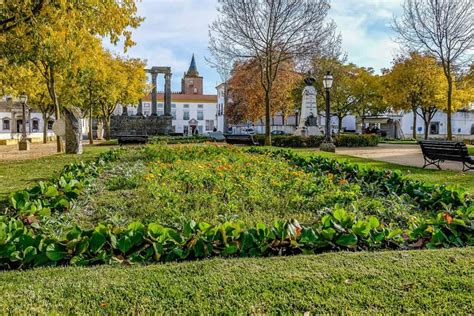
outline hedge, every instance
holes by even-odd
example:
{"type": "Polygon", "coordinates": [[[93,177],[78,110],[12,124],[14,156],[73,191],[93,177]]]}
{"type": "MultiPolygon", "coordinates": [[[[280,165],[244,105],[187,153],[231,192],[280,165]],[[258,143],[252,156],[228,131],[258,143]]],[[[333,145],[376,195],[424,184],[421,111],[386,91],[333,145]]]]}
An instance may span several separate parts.
{"type": "MultiPolygon", "coordinates": [[[[324,140],[324,136],[305,136],[307,137],[288,135],[276,135],[272,137],[272,145],[276,147],[284,147],[303,148],[310,147],[314,148],[320,146],[324,140]]],[[[358,135],[356,134],[340,134],[333,137],[336,147],[364,147],[377,146],[379,142],[379,138],[377,135],[369,134],[358,135]]],[[[257,135],[253,137],[260,145],[264,146],[264,135],[257,135]]]]}

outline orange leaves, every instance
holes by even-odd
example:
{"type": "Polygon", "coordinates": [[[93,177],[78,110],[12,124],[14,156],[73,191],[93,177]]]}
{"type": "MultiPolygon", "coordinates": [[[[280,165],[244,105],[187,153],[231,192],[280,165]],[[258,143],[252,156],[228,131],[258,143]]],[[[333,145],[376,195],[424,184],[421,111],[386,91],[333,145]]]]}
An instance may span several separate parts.
{"type": "Polygon", "coordinates": [[[449,224],[451,224],[453,222],[453,218],[450,214],[446,212],[446,213],[443,214],[443,219],[449,224]]]}

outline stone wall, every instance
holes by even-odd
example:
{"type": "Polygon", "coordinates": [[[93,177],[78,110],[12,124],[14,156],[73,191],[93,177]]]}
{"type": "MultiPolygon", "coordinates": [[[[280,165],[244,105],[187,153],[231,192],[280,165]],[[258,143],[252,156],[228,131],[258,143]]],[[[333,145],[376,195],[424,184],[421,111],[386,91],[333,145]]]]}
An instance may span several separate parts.
{"type": "Polygon", "coordinates": [[[135,135],[141,134],[145,131],[148,136],[164,135],[169,134],[172,130],[172,116],[128,116],[122,115],[120,116],[112,116],[111,121],[111,137],[114,138],[120,135],[135,135]]]}

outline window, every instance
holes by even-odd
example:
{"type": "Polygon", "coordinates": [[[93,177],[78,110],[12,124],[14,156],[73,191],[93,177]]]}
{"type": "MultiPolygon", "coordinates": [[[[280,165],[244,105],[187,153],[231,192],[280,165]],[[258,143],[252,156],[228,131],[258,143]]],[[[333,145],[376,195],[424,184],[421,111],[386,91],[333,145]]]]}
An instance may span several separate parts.
{"type": "Polygon", "coordinates": [[[3,130],[10,130],[10,119],[6,118],[2,120],[4,121],[3,122],[2,126],[3,130]]]}
{"type": "Polygon", "coordinates": [[[49,120],[48,123],[48,130],[52,130],[53,128],[54,121],[53,120],[49,120]]]}
{"type": "Polygon", "coordinates": [[[204,120],[204,115],[203,111],[198,111],[197,114],[197,120],[204,120]]]}
{"type": "Polygon", "coordinates": [[[207,120],[205,121],[206,125],[206,131],[212,131],[214,128],[214,120],[207,120]]]}
{"type": "Polygon", "coordinates": [[[439,122],[431,122],[430,127],[430,134],[434,135],[438,135],[439,134],[439,130],[440,124],[439,122]]]}
{"type": "Polygon", "coordinates": [[[144,116],[150,116],[151,112],[148,110],[144,110],[143,113],[144,116]]]}
{"type": "Polygon", "coordinates": [[[198,126],[198,130],[199,134],[203,134],[203,126],[198,126]]]}
{"type": "Polygon", "coordinates": [[[164,115],[164,111],[162,110],[158,110],[157,113],[158,116],[163,116],[164,115]]]}
{"type": "Polygon", "coordinates": [[[198,104],[198,108],[201,109],[203,109],[203,104],[198,104]]]}
{"type": "Polygon", "coordinates": [[[144,107],[150,108],[151,107],[151,103],[149,102],[144,102],[143,104],[143,108],[144,107]]]}
{"type": "Polygon", "coordinates": [[[171,113],[173,121],[174,120],[176,120],[176,111],[172,111],[171,113]]]}
{"type": "Polygon", "coordinates": [[[32,128],[33,132],[38,132],[39,130],[39,120],[37,119],[33,119],[32,122],[32,128]]]}
{"type": "Polygon", "coordinates": [[[471,129],[471,135],[474,135],[474,124],[472,124],[471,129]]]}
{"type": "Polygon", "coordinates": [[[159,103],[158,106],[158,108],[163,109],[164,108],[164,104],[163,103],[159,103]]]}
{"type": "Polygon", "coordinates": [[[194,93],[197,94],[198,92],[197,88],[194,88],[194,93]]]}
{"type": "Polygon", "coordinates": [[[183,108],[184,106],[184,109],[189,109],[190,105],[189,107],[189,104],[184,104],[183,108]]]}
{"type": "Polygon", "coordinates": [[[188,120],[190,119],[190,115],[189,111],[184,111],[183,114],[183,120],[188,120]]]}
{"type": "Polygon", "coordinates": [[[171,104],[171,108],[174,109],[176,109],[176,104],[171,104]]]}

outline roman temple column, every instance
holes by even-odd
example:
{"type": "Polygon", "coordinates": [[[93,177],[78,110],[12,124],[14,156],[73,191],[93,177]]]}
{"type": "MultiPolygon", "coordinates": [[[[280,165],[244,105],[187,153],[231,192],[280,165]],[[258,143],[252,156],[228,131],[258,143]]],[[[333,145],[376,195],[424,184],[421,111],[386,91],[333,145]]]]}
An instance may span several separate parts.
{"type": "Polygon", "coordinates": [[[152,113],[151,115],[153,116],[157,116],[157,77],[158,73],[157,72],[152,70],[151,74],[152,76],[152,113]]]}
{"type": "Polygon", "coordinates": [[[165,72],[165,85],[164,104],[164,114],[167,116],[171,116],[171,79],[172,75],[171,72],[167,72],[166,74],[165,72]]]}

